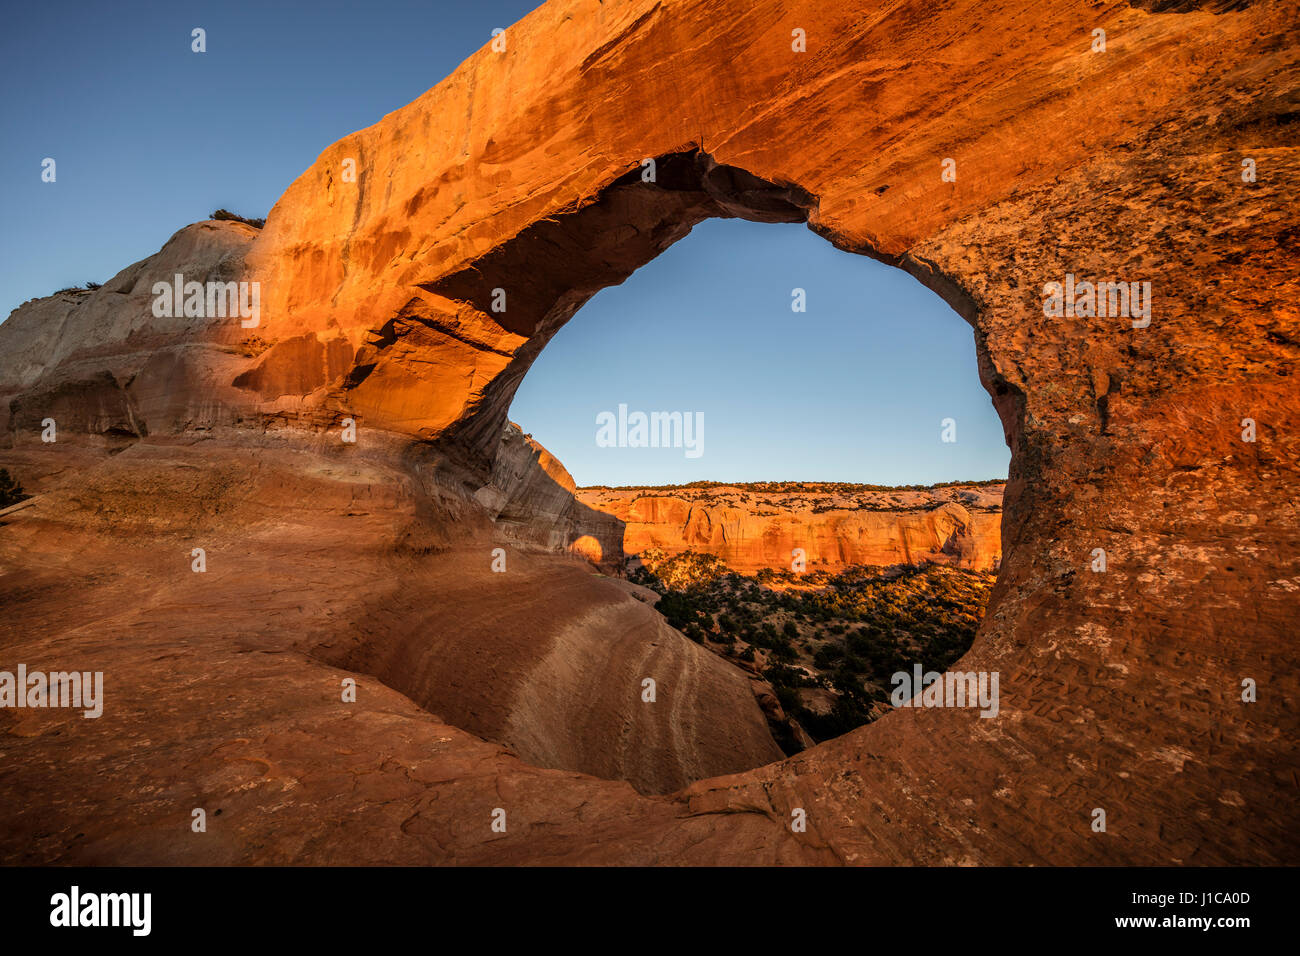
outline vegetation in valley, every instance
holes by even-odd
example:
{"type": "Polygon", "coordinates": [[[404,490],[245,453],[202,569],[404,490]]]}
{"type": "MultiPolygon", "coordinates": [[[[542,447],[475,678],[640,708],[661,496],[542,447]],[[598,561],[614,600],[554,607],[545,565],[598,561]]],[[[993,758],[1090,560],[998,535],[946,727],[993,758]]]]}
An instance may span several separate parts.
{"type": "Polygon", "coordinates": [[[992,573],[940,566],[852,567],[837,573],[763,570],[749,577],[732,572],[717,556],[689,551],[670,556],[651,548],[632,561],[629,578],[662,594],[657,607],[670,624],[692,639],[769,681],[786,713],[819,743],[876,719],[888,710],[892,674],[920,664],[924,670],[945,671],[972,645],[996,576],[992,573]]]}

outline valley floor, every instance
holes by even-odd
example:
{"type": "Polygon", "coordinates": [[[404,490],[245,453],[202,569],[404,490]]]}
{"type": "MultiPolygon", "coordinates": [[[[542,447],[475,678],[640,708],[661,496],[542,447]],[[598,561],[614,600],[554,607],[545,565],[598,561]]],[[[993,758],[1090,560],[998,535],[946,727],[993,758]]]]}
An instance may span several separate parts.
{"type": "Polygon", "coordinates": [[[772,687],[785,717],[784,727],[774,727],[774,734],[787,753],[802,749],[810,741],[822,742],[870,722],[888,711],[892,675],[920,664],[925,671],[945,671],[970,648],[991,594],[995,573],[933,565],[880,567],[855,566],[836,573],[762,570],[754,575],[738,575],[714,555],[690,552],[668,556],[653,550],[630,560],[630,580],[662,595],[657,605],[670,624],[724,658],[764,678],[772,687]]]}

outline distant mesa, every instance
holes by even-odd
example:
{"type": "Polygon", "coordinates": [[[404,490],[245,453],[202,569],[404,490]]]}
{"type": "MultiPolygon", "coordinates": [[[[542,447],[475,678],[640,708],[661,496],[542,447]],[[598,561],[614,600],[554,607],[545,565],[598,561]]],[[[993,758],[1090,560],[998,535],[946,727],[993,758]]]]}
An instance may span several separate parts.
{"type": "Polygon", "coordinates": [[[831,483],[778,482],[736,485],[700,482],[678,487],[630,488],[589,487],[577,489],[576,499],[596,512],[614,516],[622,525],[621,541],[608,539],[601,542],[605,556],[623,552],[628,558],[652,548],[671,555],[691,550],[714,554],[735,571],[749,575],[763,568],[788,569],[798,548],[808,569],[836,572],[855,565],[942,564],[977,570],[996,570],[1001,560],[1001,525],[1004,482],[899,488],[831,483]]]}

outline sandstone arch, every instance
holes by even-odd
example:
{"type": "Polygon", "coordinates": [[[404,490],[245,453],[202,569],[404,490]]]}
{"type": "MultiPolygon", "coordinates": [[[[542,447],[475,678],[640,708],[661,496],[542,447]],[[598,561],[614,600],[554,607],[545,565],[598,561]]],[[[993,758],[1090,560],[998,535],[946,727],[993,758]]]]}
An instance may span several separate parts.
{"type": "MultiPolygon", "coordinates": [[[[136,378],[216,382],[203,409],[153,403],[149,433],[271,419],[308,433],[350,413],[385,438],[393,460],[439,471],[429,506],[468,516],[467,499],[489,486],[521,516],[528,497],[493,477],[510,392],[546,339],[601,282],[616,281],[704,213],[803,218],[835,244],[900,265],[936,290],[975,326],[983,380],[1000,412],[1014,453],[998,588],[979,639],[961,667],[1002,672],[1002,717],[988,722],[958,711],[906,711],[783,763],[693,785],[669,801],[638,798],[613,784],[559,775],[555,795],[529,804],[549,833],[509,844],[512,859],[666,861],[1230,863],[1296,861],[1295,655],[1288,639],[1300,612],[1295,365],[1298,344],[1293,181],[1296,166],[1296,10],[1292,3],[1075,6],[1010,2],[966,8],[758,3],[728,19],[707,2],[552,2],[511,28],[504,55],[485,48],[416,102],[332,146],[288,190],[243,259],[242,273],[264,283],[263,353],[216,357],[238,334],[227,327],[149,329],[149,357],[120,349],[115,368],[136,378]],[[1065,323],[1042,315],[1038,290],[1067,273],[1152,282],[1155,314],[1148,329],[1101,318],[1065,323]],[[522,309],[499,323],[481,308],[484,280],[508,283],[522,309]],[[652,191],[633,184],[643,157],[659,157],[669,178],[652,191]],[[797,839],[784,826],[792,806],[809,809],[809,834],[797,839]],[[1240,680],[1261,674],[1259,703],[1241,704],[1240,680]],[[1248,185],[1238,175],[1245,156],[1268,171],[1248,185]],[[1088,813],[1106,807],[1111,830],[1093,835],[1088,813]],[[1087,570],[1093,547],[1111,555],[1105,575],[1087,570]],[[1089,54],[1092,28],[1107,30],[1108,52],[1089,54]],[[808,29],[808,53],[790,51],[793,27],[808,29]],[[956,156],[957,183],[940,181],[940,160],[956,156]],[[1241,418],[1259,422],[1259,441],[1240,441],[1241,418]],[[357,159],[358,182],[339,180],[342,159],[357,159]]],[[[33,394],[96,363],[79,354],[5,378],[16,444],[33,394]]],[[[481,838],[466,830],[446,845],[418,823],[384,844],[405,858],[489,860],[481,838]]],[[[540,790],[543,771],[504,769],[478,751],[453,804],[424,804],[426,815],[472,806],[506,775],[540,790]]],[[[92,393],[107,402],[135,387],[114,379],[92,393]]],[[[336,858],[349,835],[316,847],[317,859],[336,858]]],[[[358,799],[380,831],[392,812],[358,799]]],[[[412,738],[433,730],[408,713],[412,738]]],[[[290,834],[309,814],[278,818],[290,834]]]]}

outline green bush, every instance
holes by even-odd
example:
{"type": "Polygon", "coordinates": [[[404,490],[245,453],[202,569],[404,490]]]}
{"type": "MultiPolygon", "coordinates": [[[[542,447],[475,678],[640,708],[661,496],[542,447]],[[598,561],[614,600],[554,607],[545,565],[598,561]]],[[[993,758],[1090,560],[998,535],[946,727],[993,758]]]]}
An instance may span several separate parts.
{"type": "Polygon", "coordinates": [[[820,669],[828,669],[834,666],[844,655],[843,649],[833,644],[827,644],[818,648],[814,654],[814,664],[820,669]]]}

